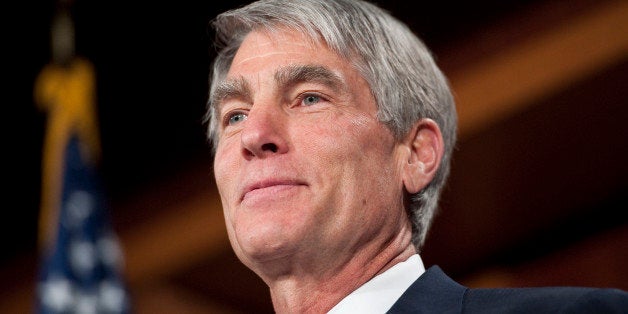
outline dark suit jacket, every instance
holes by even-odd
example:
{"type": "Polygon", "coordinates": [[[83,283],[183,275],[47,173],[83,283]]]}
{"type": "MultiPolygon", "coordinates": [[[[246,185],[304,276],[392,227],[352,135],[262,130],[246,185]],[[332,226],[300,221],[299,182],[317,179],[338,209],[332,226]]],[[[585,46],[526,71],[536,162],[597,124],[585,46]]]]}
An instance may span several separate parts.
{"type": "Polygon", "coordinates": [[[387,313],[524,313],[531,313],[535,314],[552,313],[628,313],[628,293],[617,289],[578,288],[572,287],[520,288],[471,289],[458,284],[450,278],[437,266],[433,266],[411,285],[387,313]]]}

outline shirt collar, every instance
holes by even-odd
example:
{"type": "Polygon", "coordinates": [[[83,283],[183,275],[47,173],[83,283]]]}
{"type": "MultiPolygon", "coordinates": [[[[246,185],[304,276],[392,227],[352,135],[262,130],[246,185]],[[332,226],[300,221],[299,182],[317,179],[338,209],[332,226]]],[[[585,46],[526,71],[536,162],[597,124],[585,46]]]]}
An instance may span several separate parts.
{"type": "Polygon", "coordinates": [[[358,313],[384,313],[392,307],[399,298],[425,271],[423,263],[419,255],[415,254],[410,257],[405,261],[399,263],[368,281],[343,299],[327,313],[331,314],[358,313]]]}

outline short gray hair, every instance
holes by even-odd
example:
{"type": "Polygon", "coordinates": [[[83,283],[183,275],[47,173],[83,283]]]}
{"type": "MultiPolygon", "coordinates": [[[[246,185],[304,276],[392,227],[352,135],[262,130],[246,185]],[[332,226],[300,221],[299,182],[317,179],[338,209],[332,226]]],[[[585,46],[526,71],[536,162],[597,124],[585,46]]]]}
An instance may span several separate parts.
{"type": "Polygon", "coordinates": [[[407,210],[412,222],[412,241],[417,249],[421,247],[437,207],[440,193],[449,173],[451,155],[456,141],[457,117],[453,98],[447,80],[436,64],[430,52],[420,39],[404,24],[374,4],[358,0],[263,0],[221,14],[211,23],[216,32],[216,46],[219,50],[213,65],[208,107],[206,118],[209,123],[208,136],[215,146],[218,141],[216,109],[212,100],[216,86],[225,79],[237,50],[247,34],[254,30],[274,31],[283,26],[309,35],[314,42],[322,42],[343,58],[352,62],[369,85],[378,105],[378,119],[390,129],[398,140],[404,138],[418,120],[425,118],[433,119],[439,126],[445,143],[445,150],[439,170],[430,184],[414,195],[408,195],[407,210]]]}

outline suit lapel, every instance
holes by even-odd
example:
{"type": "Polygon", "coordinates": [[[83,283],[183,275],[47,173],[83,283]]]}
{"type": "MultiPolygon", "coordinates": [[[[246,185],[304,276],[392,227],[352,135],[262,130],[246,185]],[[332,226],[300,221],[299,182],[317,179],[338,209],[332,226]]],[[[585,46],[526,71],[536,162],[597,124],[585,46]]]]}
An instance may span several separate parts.
{"type": "Polygon", "coordinates": [[[398,313],[460,313],[462,309],[463,298],[467,288],[458,284],[450,278],[437,266],[432,266],[410,286],[387,313],[393,314],[398,313]]]}

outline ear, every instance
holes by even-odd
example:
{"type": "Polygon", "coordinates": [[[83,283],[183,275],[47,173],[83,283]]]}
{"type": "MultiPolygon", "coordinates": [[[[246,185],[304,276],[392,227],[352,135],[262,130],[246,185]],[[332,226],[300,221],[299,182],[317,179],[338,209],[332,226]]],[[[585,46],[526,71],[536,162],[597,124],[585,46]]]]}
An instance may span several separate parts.
{"type": "Polygon", "coordinates": [[[407,159],[403,166],[403,171],[402,175],[404,186],[409,193],[413,194],[419,192],[432,181],[439,167],[444,151],[444,144],[440,129],[436,122],[430,119],[422,119],[417,121],[403,142],[409,150],[406,156],[407,159]]]}

